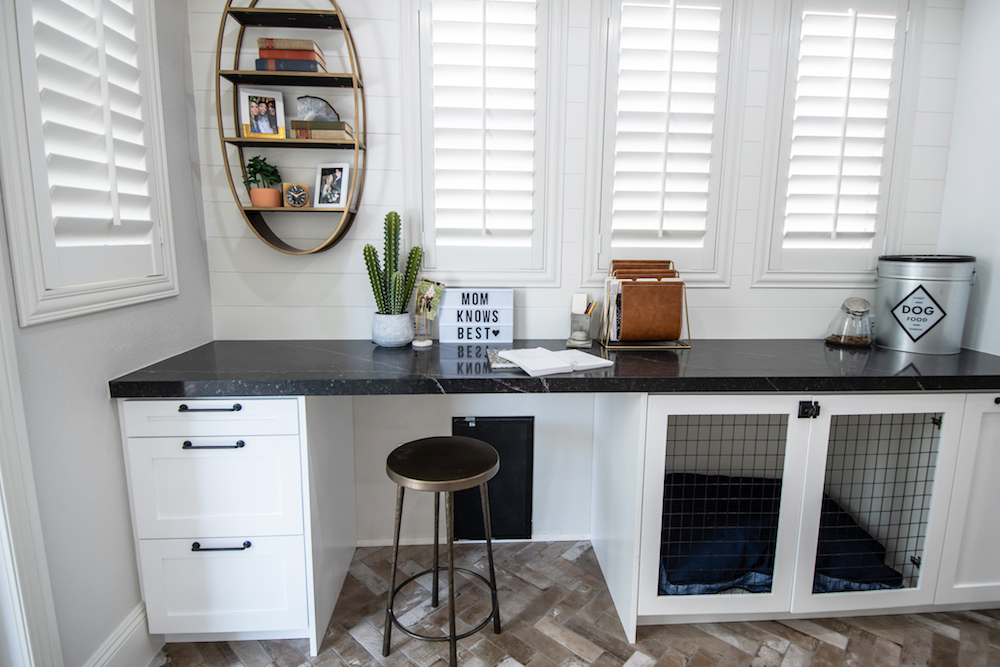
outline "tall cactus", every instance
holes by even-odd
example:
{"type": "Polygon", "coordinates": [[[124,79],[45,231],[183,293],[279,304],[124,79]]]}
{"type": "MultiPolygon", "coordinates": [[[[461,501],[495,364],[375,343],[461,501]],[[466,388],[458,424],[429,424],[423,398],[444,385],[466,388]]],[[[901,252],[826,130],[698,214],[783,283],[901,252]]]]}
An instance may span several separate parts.
{"type": "Polygon", "coordinates": [[[405,311],[415,288],[416,280],[422,260],[422,249],[416,245],[410,250],[404,272],[400,273],[399,268],[400,218],[397,212],[390,212],[385,216],[384,233],[384,264],[380,266],[378,254],[374,246],[366,244],[363,250],[363,254],[376,303],[378,314],[399,314],[405,311]]]}

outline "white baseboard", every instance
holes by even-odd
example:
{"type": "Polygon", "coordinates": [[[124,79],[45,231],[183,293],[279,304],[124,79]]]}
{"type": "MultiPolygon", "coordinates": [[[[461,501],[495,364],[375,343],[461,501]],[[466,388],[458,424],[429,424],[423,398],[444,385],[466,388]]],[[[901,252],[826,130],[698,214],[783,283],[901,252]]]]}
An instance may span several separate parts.
{"type": "Polygon", "coordinates": [[[150,635],[147,629],[145,605],[141,601],[88,660],[83,667],[133,667],[145,665],[150,666],[165,642],[162,635],[150,635]]]}

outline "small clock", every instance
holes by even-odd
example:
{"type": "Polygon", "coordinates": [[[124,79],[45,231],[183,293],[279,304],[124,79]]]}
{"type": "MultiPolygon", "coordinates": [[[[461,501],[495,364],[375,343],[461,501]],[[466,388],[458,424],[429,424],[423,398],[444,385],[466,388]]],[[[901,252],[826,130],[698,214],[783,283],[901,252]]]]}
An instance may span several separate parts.
{"type": "Polygon", "coordinates": [[[282,183],[283,191],[284,205],[298,208],[306,206],[309,202],[308,185],[293,183],[282,183]]]}

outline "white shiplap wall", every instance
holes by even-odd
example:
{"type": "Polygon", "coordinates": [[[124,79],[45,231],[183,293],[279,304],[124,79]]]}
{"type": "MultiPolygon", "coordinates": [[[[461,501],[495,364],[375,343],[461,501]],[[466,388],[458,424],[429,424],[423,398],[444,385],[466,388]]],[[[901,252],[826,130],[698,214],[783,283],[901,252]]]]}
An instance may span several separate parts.
{"type": "MultiPolygon", "coordinates": [[[[356,40],[367,90],[369,165],[361,211],[346,239],[330,250],[313,256],[289,256],[269,249],[253,236],[232,201],[220,155],[214,99],[215,46],[224,0],[189,2],[192,57],[214,319],[216,338],[369,338],[373,305],[360,252],[366,241],[380,246],[382,219],[389,210],[404,211],[407,172],[402,147],[403,116],[416,108],[401,98],[400,13],[410,0],[340,1],[356,40]]],[[[746,57],[733,75],[746,84],[741,133],[729,287],[688,290],[693,338],[820,337],[846,295],[873,296],[874,283],[853,288],[819,289],[752,287],[761,206],[770,198],[763,169],[767,120],[780,112],[780,102],[767,94],[771,79],[784,73],[771,71],[776,0],[753,0],[746,57]]],[[[591,48],[598,41],[591,0],[568,0],[572,17],[566,30],[568,74],[564,116],[565,128],[562,221],[556,287],[516,288],[515,337],[566,337],[570,294],[583,290],[599,296],[585,238],[593,228],[588,171],[599,167],[586,161],[588,128],[600,128],[601,105],[592,105],[593,67],[603,67],[603,56],[591,48]]],[[[892,252],[930,253],[935,252],[947,160],[962,19],[962,0],[927,0],[916,46],[920,67],[912,97],[916,112],[902,122],[897,147],[905,173],[896,174],[905,198],[899,205],[898,245],[892,252]]],[[[318,151],[276,153],[285,180],[312,183],[318,151]]],[[[288,238],[309,238],[309,224],[291,221],[288,238]]],[[[281,0],[289,6],[327,7],[325,0],[281,0]]],[[[285,105],[294,105],[295,94],[287,93],[285,105]]],[[[232,100],[222,101],[227,113],[232,100]]],[[[403,243],[413,244],[413,233],[403,243]]]]}

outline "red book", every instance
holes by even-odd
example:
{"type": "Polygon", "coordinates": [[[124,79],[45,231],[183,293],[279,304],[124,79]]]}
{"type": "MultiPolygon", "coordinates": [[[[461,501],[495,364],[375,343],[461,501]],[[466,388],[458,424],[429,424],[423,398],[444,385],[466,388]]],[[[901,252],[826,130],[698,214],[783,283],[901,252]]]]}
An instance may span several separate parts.
{"type": "Polygon", "coordinates": [[[259,59],[289,60],[310,60],[319,62],[325,66],[325,60],[316,51],[310,50],[293,50],[267,49],[261,48],[259,51],[259,59]]]}

